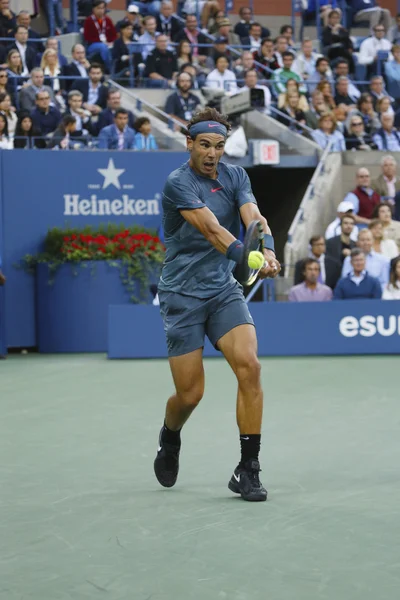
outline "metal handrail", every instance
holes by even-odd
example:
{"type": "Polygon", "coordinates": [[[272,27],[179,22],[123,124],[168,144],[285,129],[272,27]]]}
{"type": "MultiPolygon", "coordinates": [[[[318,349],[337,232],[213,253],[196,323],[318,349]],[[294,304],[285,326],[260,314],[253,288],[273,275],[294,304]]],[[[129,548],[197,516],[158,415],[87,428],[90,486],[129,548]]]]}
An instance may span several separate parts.
{"type": "Polygon", "coordinates": [[[294,118],[284,113],[275,107],[271,105],[270,104],[269,109],[272,113],[273,113],[283,117],[292,124],[296,125],[298,127],[302,128],[306,132],[310,134],[310,136],[313,130],[313,129],[296,121],[294,118]]]}

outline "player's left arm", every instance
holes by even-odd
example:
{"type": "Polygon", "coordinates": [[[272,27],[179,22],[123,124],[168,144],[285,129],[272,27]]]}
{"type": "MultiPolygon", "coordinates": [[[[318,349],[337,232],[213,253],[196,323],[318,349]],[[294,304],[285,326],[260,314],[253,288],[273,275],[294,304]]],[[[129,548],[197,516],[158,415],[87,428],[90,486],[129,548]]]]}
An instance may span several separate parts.
{"type": "MultiPolygon", "coordinates": [[[[253,202],[248,202],[240,206],[240,212],[241,218],[246,228],[246,230],[252,221],[257,220],[262,223],[264,233],[272,235],[271,230],[265,217],[261,213],[257,205],[253,202]]],[[[280,264],[276,258],[275,253],[271,250],[264,248],[263,252],[267,263],[267,266],[260,271],[260,278],[275,277],[280,272],[281,268],[280,264]]]]}

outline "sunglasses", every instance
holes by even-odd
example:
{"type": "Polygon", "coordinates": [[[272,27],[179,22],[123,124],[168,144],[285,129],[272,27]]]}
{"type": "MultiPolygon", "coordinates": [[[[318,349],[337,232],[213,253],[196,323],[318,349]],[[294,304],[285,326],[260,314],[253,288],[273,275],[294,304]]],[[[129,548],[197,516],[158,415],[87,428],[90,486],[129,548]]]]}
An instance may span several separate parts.
{"type": "Polygon", "coordinates": [[[352,126],[362,126],[363,124],[363,122],[354,122],[353,121],[352,126]]]}

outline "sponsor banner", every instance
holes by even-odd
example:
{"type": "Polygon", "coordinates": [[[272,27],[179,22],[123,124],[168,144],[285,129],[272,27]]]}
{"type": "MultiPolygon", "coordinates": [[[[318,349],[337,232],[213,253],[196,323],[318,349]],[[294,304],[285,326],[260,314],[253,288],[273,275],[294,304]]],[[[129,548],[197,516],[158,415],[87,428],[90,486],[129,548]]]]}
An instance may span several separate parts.
{"type": "Polygon", "coordinates": [[[2,172],[0,198],[3,203],[3,269],[8,278],[5,291],[6,329],[8,347],[36,346],[34,286],[34,278],[15,266],[26,253],[35,254],[40,248],[48,228],[65,226],[78,227],[111,223],[130,225],[137,224],[156,229],[161,225],[161,196],[166,177],[188,159],[186,153],[164,152],[84,151],[62,152],[42,150],[19,152],[0,152],[2,172]]]}

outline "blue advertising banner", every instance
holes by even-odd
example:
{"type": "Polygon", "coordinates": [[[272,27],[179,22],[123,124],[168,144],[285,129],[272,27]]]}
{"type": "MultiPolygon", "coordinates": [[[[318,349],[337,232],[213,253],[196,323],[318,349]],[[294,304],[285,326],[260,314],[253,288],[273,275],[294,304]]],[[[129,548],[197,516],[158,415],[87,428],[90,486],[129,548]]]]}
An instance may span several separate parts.
{"type": "Polygon", "coordinates": [[[161,222],[161,193],[168,174],[188,159],[186,154],[173,152],[85,151],[63,152],[41,150],[29,151],[1,152],[1,170],[7,176],[1,178],[1,192],[3,207],[3,267],[8,279],[5,291],[6,329],[8,347],[36,346],[34,278],[16,267],[25,254],[35,254],[40,248],[48,228],[67,226],[78,227],[111,223],[130,225],[137,224],[157,229],[161,222]]]}
{"type": "MultiPolygon", "coordinates": [[[[321,355],[375,354],[400,354],[400,301],[363,300],[359,301],[343,301],[304,303],[250,303],[250,310],[256,324],[260,356],[321,355]]],[[[162,320],[157,306],[109,306],[108,341],[108,358],[151,358],[167,356],[162,320]]],[[[204,352],[205,356],[221,356],[207,341],[204,352]]]]}

